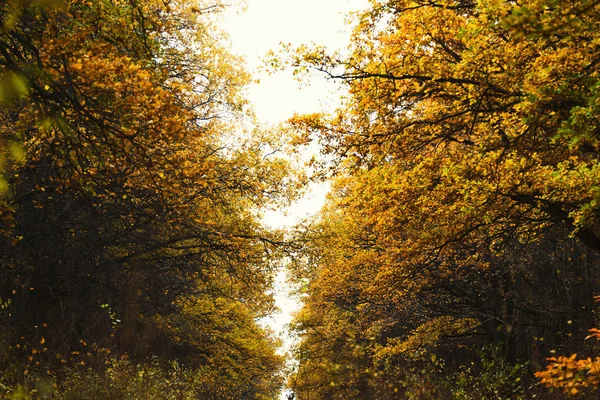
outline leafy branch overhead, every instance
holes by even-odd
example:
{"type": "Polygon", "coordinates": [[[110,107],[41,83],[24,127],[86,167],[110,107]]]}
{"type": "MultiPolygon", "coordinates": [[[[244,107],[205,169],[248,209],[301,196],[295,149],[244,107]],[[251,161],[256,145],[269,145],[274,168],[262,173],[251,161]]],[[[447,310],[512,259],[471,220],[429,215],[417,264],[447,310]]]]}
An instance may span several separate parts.
{"type": "Polygon", "coordinates": [[[147,0],[0,0],[0,370],[0,398],[123,398],[276,399],[284,382],[285,360],[277,351],[280,343],[263,323],[274,311],[274,277],[279,265],[287,265],[304,303],[290,327],[299,336],[287,385],[297,399],[458,399],[597,398],[599,314],[594,299],[600,289],[600,0],[371,0],[368,8],[355,14],[350,47],[335,54],[316,44],[269,54],[271,69],[293,67],[297,76],[313,71],[341,84],[348,92],[337,112],[295,116],[275,130],[257,126],[244,91],[250,80],[242,59],[230,53],[214,17],[227,6],[219,1],[147,0]],[[330,179],[332,188],[323,210],[288,233],[265,228],[261,212],[293,201],[306,186],[308,173],[316,180],[330,179]],[[320,149],[304,171],[281,153],[290,150],[320,149]]]}
{"type": "Polygon", "coordinates": [[[334,176],[334,188],[320,217],[298,233],[309,257],[299,260],[295,273],[308,279],[306,303],[295,326],[302,339],[297,351],[301,366],[291,381],[300,398],[451,398],[462,390],[442,381],[444,376],[460,377],[466,361],[476,359],[481,379],[466,391],[474,398],[526,398],[533,393],[524,381],[533,382],[531,373],[560,347],[583,349],[585,332],[597,324],[591,299],[598,292],[598,253],[600,249],[600,172],[598,115],[600,79],[600,2],[587,0],[473,1],[375,1],[358,18],[348,51],[332,54],[319,47],[303,46],[288,56],[298,72],[315,70],[344,85],[349,92],[342,107],[332,115],[316,114],[291,118],[299,146],[318,142],[324,155],[320,174],[334,176]],[[513,363],[532,362],[530,374],[503,386],[483,390],[489,371],[476,350],[499,341],[506,347],[501,357],[513,363]]]}
{"type": "MultiPolygon", "coordinates": [[[[20,1],[0,3],[2,28],[0,36],[2,147],[0,170],[0,299],[11,310],[3,314],[0,332],[0,363],[2,369],[23,367],[33,380],[21,380],[22,374],[0,379],[1,396],[36,393],[36,379],[55,384],[56,395],[87,397],[77,378],[56,380],[65,368],[92,364],[95,377],[81,373],[80,379],[104,380],[107,387],[127,386],[135,373],[172,374],[175,380],[187,376],[195,383],[192,387],[167,386],[163,395],[220,398],[273,398],[279,389],[282,358],[275,354],[277,340],[256,322],[273,311],[273,299],[269,291],[283,239],[279,233],[267,231],[260,222],[260,209],[293,198],[299,184],[284,159],[273,152],[284,140],[256,129],[255,138],[240,129],[239,120],[253,121],[242,89],[250,81],[239,58],[229,53],[209,14],[222,9],[220,2],[191,4],[181,1],[94,0],[20,1]],[[102,365],[115,363],[116,376],[102,365]],[[185,369],[173,370],[178,363],[185,363],[185,369]],[[158,366],[147,360],[159,356],[158,366]]],[[[105,394],[109,399],[127,395],[124,388],[105,394]]]]}

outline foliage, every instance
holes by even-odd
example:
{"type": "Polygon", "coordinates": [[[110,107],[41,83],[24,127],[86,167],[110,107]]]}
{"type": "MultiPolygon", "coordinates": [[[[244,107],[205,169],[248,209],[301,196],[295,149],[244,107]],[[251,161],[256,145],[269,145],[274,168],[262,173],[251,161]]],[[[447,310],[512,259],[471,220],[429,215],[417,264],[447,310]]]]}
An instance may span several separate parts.
{"type": "MultiPolygon", "coordinates": [[[[597,320],[590,299],[598,286],[599,214],[598,104],[600,3],[594,1],[376,1],[359,17],[348,53],[333,54],[304,45],[290,60],[300,70],[313,68],[346,85],[350,95],[334,115],[295,116],[289,123],[298,131],[297,145],[319,143],[324,153],[320,174],[334,178],[333,191],[322,214],[299,229],[298,240],[302,247],[295,269],[298,278],[307,280],[305,306],[297,318],[299,368],[293,383],[299,398],[396,398],[408,395],[411,388],[387,387],[385,383],[407,381],[411,371],[421,371],[411,383],[423,398],[443,398],[432,375],[454,376],[473,363],[485,364],[477,349],[496,343],[506,343],[492,367],[511,376],[509,365],[526,365],[533,371],[560,348],[588,354],[594,350],[580,341],[597,320]],[[442,370],[427,366],[431,356],[446,361],[442,370]]],[[[474,396],[491,396],[513,386],[504,377],[474,396]]],[[[529,385],[531,370],[514,396],[530,396],[544,389],[529,385]]]]}
{"type": "MultiPolygon", "coordinates": [[[[0,134],[0,298],[8,302],[0,314],[0,368],[18,367],[29,361],[59,372],[74,366],[92,345],[111,350],[114,362],[127,354],[132,361],[115,367],[124,378],[112,377],[109,367],[99,365],[88,372],[78,368],[68,380],[74,392],[64,391],[66,398],[82,398],[88,380],[115,392],[99,392],[98,398],[132,398],[133,389],[141,399],[163,390],[135,379],[138,373],[168,377],[175,365],[187,365],[177,379],[192,378],[199,388],[169,387],[174,396],[199,396],[203,381],[207,386],[206,398],[272,398],[278,389],[282,359],[274,353],[278,342],[256,322],[275,308],[269,290],[272,283],[273,262],[280,254],[281,235],[260,225],[260,210],[271,203],[287,201],[295,195],[298,185],[285,160],[276,155],[283,141],[274,134],[242,131],[240,121],[252,121],[242,88],[250,80],[239,59],[228,52],[209,15],[223,6],[219,3],[201,2],[192,6],[183,1],[92,0],[1,2],[0,61],[0,117],[4,127],[0,134]],[[145,364],[150,356],[160,358],[160,364],[145,364]]],[[[59,386],[66,377],[56,375],[59,386]]]]}
{"type": "Polygon", "coordinates": [[[135,364],[125,357],[108,356],[105,350],[94,354],[94,363],[102,365],[101,368],[82,365],[71,367],[59,377],[54,371],[38,368],[23,378],[13,376],[10,370],[2,377],[0,394],[3,399],[58,399],[62,400],[77,399],[128,399],[230,399],[249,398],[266,399],[271,397],[260,396],[251,397],[252,393],[238,381],[208,367],[188,368],[173,360],[167,365],[155,358],[143,363],[135,364]]]}
{"type": "Polygon", "coordinates": [[[480,365],[476,366],[474,362],[467,366],[462,366],[458,372],[448,377],[445,384],[454,399],[460,400],[477,399],[527,399],[523,386],[528,373],[526,364],[509,364],[503,358],[501,344],[487,346],[480,350],[478,356],[480,365]]]}
{"type": "Polygon", "coordinates": [[[329,120],[311,116],[292,121],[325,145],[325,151],[338,155],[350,168],[354,165],[381,171],[379,179],[389,192],[389,196],[382,196],[376,205],[402,218],[407,230],[419,229],[426,233],[405,247],[411,258],[423,257],[442,246],[450,248],[454,240],[477,243],[477,234],[493,238],[509,232],[524,241],[531,240],[552,222],[568,222],[574,234],[594,248],[594,196],[597,179],[595,145],[582,137],[574,138],[571,126],[580,113],[594,115],[597,86],[596,38],[597,8],[594,3],[579,0],[559,5],[551,1],[517,3],[456,1],[450,2],[375,2],[356,29],[351,56],[345,59],[308,50],[300,54],[297,63],[319,69],[347,83],[351,96],[346,107],[329,120]],[[524,23],[514,16],[523,14],[541,21],[524,23]]]}
{"type": "MultiPolygon", "coordinates": [[[[552,357],[548,358],[549,364],[544,371],[540,371],[535,374],[540,380],[540,383],[550,388],[554,388],[561,389],[565,394],[572,395],[576,395],[582,391],[589,392],[600,387],[600,357],[579,359],[576,353],[568,357],[564,356],[552,357]]],[[[585,339],[600,339],[600,332],[596,327],[589,330],[589,334],[585,339]]],[[[600,301],[600,297],[595,295],[595,302],[600,301]]]]}
{"type": "Polygon", "coordinates": [[[568,357],[562,356],[549,358],[550,363],[545,371],[536,373],[540,379],[541,383],[549,387],[562,389],[567,394],[576,395],[583,389],[590,388],[597,388],[600,384],[598,376],[600,358],[577,359],[577,353],[568,357]]]}

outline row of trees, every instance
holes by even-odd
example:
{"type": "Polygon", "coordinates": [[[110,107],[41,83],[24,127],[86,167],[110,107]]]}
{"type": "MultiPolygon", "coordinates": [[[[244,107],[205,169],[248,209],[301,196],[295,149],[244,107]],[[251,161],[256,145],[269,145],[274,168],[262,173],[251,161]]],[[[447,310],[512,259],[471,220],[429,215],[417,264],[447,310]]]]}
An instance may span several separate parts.
{"type": "Polygon", "coordinates": [[[177,0],[39,0],[0,1],[0,120],[0,371],[0,395],[45,398],[139,398],[274,399],[281,383],[282,358],[276,354],[277,340],[256,321],[274,310],[273,298],[268,294],[280,237],[262,228],[257,209],[288,199],[296,191],[285,161],[271,155],[280,145],[266,134],[239,131],[251,117],[241,92],[248,79],[238,59],[226,51],[210,17],[222,7],[219,3],[190,4],[177,0]]]}
{"type": "Polygon", "coordinates": [[[543,383],[573,394],[595,396],[599,368],[587,355],[599,354],[595,339],[585,340],[589,330],[598,324],[593,295],[600,293],[600,156],[600,2],[591,0],[481,0],[425,1],[373,0],[370,8],[360,16],[348,54],[330,54],[319,48],[302,48],[292,58],[298,69],[317,69],[344,83],[350,92],[343,107],[334,116],[312,115],[292,119],[300,143],[319,142],[326,157],[320,172],[334,175],[333,191],[321,215],[298,230],[299,251],[293,273],[305,282],[305,304],[293,326],[301,337],[297,352],[299,368],[289,382],[299,399],[414,399],[455,398],[460,399],[561,398],[561,390],[549,394],[532,374],[546,368],[548,357],[577,353],[582,357],[557,358],[543,376],[543,383]]]}
{"type": "Polygon", "coordinates": [[[261,227],[258,209],[293,198],[298,185],[285,160],[272,156],[282,144],[262,131],[243,132],[251,116],[241,90],[249,79],[237,59],[225,50],[209,16],[223,7],[218,3],[188,4],[182,0],[0,0],[0,144],[0,395],[10,397],[117,399],[141,398],[274,399],[282,380],[283,359],[276,354],[277,341],[256,322],[272,311],[272,265],[283,252],[294,255],[293,273],[305,293],[305,305],[293,324],[301,339],[297,352],[299,367],[289,382],[299,399],[484,399],[562,397],[562,392],[589,397],[600,381],[596,353],[597,324],[594,296],[600,294],[600,125],[600,2],[592,0],[417,0],[374,0],[358,21],[348,54],[330,54],[320,49],[300,48],[292,61],[297,68],[314,68],[346,84],[350,95],[337,115],[308,115],[291,120],[298,146],[318,140],[325,155],[319,174],[333,177],[333,191],[319,217],[299,228],[291,248],[283,246],[282,237],[261,227]],[[550,395],[541,384],[560,389],[550,395]]]}

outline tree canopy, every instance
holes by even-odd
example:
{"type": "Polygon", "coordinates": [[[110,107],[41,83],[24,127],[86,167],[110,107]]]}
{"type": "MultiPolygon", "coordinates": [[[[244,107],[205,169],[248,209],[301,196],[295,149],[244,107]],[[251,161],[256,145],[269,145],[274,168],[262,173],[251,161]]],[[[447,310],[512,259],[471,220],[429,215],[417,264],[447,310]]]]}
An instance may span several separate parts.
{"type": "Polygon", "coordinates": [[[291,385],[296,387],[298,398],[529,398],[533,393],[526,369],[536,371],[559,346],[586,353],[583,337],[596,324],[592,296],[598,292],[599,208],[598,108],[600,3],[593,1],[375,1],[359,18],[348,53],[330,54],[320,48],[302,47],[291,60],[298,69],[316,69],[345,84],[350,95],[335,115],[301,115],[291,120],[300,144],[319,141],[325,155],[324,170],[336,178],[328,207],[300,236],[310,256],[299,257],[298,274],[308,279],[306,303],[296,322],[301,341],[298,350],[300,365],[291,385]],[[482,376],[477,382],[470,375],[475,369],[482,376]]]}
{"type": "Polygon", "coordinates": [[[600,384],[597,303],[600,284],[600,0],[370,0],[370,7],[357,15],[349,49],[335,54],[315,45],[290,51],[290,64],[299,70],[314,69],[341,83],[349,93],[337,112],[292,117],[287,130],[258,127],[243,91],[251,79],[240,58],[230,53],[213,16],[226,6],[218,1],[150,0],[0,0],[0,371],[0,398],[113,399],[276,399],[285,378],[285,361],[278,351],[280,342],[262,321],[274,311],[273,276],[285,258],[305,304],[290,327],[300,337],[294,353],[298,363],[287,382],[295,397],[301,399],[458,399],[595,398],[600,384]],[[324,209],[288,233],[266,228],[261,220],[262,209],[291,202],[304,187],[304,173],[279,152],[291,142],[299,152],[318,143],[322,154],[309,163],[315,179],[330,179],[333,185],[324,209]]]}
{"type": "Polygon", "coordinates": [[[126,392],[138,374],[172,374],[173,379],[190,379],[191,387],[172,386],[136,394],[140,398],[183,396],[222,399],[272,399],[280,389],[282,358],[276,354],[277,340],[256,321],[274,310],[269,291],[281,237],[261,227],[259,209],[289,198],[296,189],[285,160],[272,155],[281,140],[267,133],[242,131],[240,121],[252,119],[241,89],[250,80],[239,59],[228,52],[209,15],[223,6],[214,1],[193,6],[183,1],[94,0],[42,1],[2,1],[0,43],[2,144],[0,216],[0,298],[3,308],[0,336],[0,367],[8,371],[18,364],[26,367],[0,380],[3,395],[39,392],[39,371],[44,382],[62,383],[57,390],[68,398],[86,397],[78,380],[63,380],[61,366],[94,365],[99,375],[82,377],[99,383],[88,390],[115,390],[95,393],[98,398],[134,398],[126,392]],[[169,362],[183,363],[185,368],[166,369],[169,362]],[[103,360],[116,363],[113,370],[102,367],[103,360]],[[146,364],[150,357],[159,357],[158,365],[146,364]]]}

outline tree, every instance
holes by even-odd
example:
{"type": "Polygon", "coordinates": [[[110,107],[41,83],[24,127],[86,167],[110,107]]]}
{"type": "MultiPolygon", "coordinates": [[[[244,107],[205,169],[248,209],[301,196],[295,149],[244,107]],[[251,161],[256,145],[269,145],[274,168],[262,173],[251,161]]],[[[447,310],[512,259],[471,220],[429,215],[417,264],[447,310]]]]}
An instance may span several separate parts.
{"type": "Polygon", "coordinates": [[[346,59],[325,55],[318,50],[301,52],[296,65],[313,67],[347,83],[352,97],[345,108],[329,122],[312,115],[294,122],[309,135],[314,134],[325,146],[325,150],[346,160],[346,165],[387,169],[387,173],[403,177],[392,189],[401,214],[411,218],[405,222],[431,232],[414,245],[418,252],[428,252],[450,243],[455,239],[468,240],[484,229],[487,237],[512,231],[526,242],[552,223],[563,222],[572,226],[573,234],[591,248],[598,250],[594,228],[597,171],[593,121],[580,118],[593,118],[597,104],[597,59],[595,31],[598,9],[595,2],[575,1],[559,5],[544,1],[516,3],[459,1],[447,3],[394,1],[374,3],[372,10],[364,15],[355,32],[351,56],[346,59]],[[421,206],[429,211],[423,218],[406,205],[421,206]],[[452,227],[442,226],[443,221],[451,221],[452,227]]]}
{"type": "MultiPolygon", "coordinates": [[[[382,382],[407,382],[404,396],[439,397],[444,389],[440,376],[452,376],[477,360],[477,349],[492,343],[504,343],[503,358],[512,363],[539,363],[559,344],[575,349],[574,336],[580,339],[595,322],[590,299],[596,289],[598,240],[598,159],[597,155],[598,77],[598,30],[600,3],[592,1],[539,1],[490,1],[377,1],[359,18],[348,56],[325,53],[322,49],[300,48],[293,61],[299,69],[313,68],[345,83],[350,93],[343,107],[333,116],[313,115],[296,117],[290,122],[299,131],[298,143],[318,141],[332,163],[338,186],[321,221],[308,229],[314,255],[301,275],[310,279],[305,310],[298,318],[301,357],[296,383],[299,398],[314,398],[315,378],[322,391],[316,398],[356,396],[339,388],[332,365],[352,365],[370,371],[360,397],[394,398],[394,391],[384,389],[382,382]],[[352,337],[353,328],[366,333],[344,349],[344,335],[352,337]],[[362,346],[361,361],[349,361],[352,346],[362,346]],[[409,377],[412,368],[418,378],[409,377]]],[[[526,385],[514,384],[516,378],[498,393],[526,395],[526,385]]]]}
{"type": "MultiPolygon", "coordinates": [[[[218,398],[271,398],[277,390],[281,360],[275,353],[274,339],[255,321],[273,310],[273,299],[266,293],[272,282],[271,258],[276,258],[281,237],[261,227],[258,209],[293,195],[295,189],[285,161],[270,154],[281,145],[274,138],[257,131],[253,138],[236,128],[240,119],[250,117],[240,89],[249,81],[237,58],[228,53],[206,15],[222,6],[210,3],[191,7],[180,1],[69,1],[52,6],[30,1],[3,3],[3,29],[0,35],[0,62],[7,85],[20,89],[4,97],[0,116],[4,125],[0,142],[14,144],[14,150],[4,158],[14,160],[2,166],[4,188],[0,202],[0,299],[10,299],[11,311],[4,315],[0,336],[3,346],[0,361],[5,364],[29,358],[31,349],[43,342],[42,365],[80,362],[79,357],[63,357],[93,344],[130,356],[135,361],[154,355],[183,362],[213,377],[230,377],[231,391],[218,398]]],[[[222,392],[207,379],[198,388],[208,398],[222,392]]]]}

